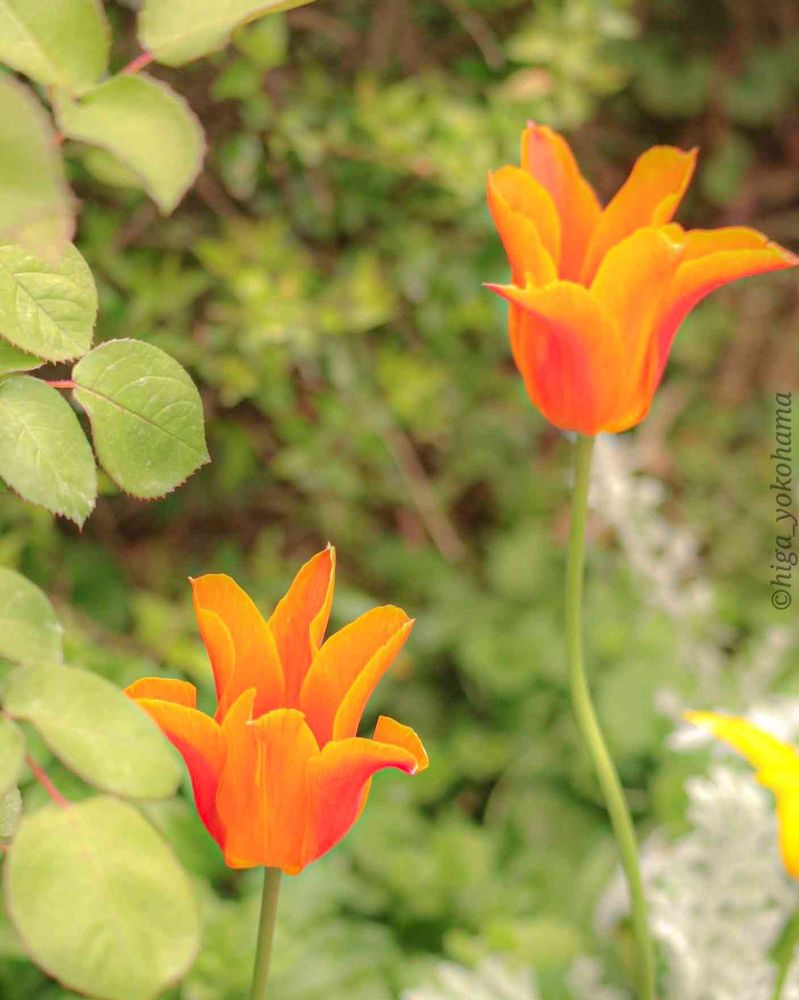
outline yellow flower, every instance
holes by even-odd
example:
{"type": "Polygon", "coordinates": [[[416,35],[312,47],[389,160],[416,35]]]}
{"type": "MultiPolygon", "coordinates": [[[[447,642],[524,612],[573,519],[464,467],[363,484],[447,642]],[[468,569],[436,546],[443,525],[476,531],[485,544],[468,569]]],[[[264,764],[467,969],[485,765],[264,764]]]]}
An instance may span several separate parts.
{"type": "Polygon", "coordinates": [[[799,877],[799,752],[792,746],[781,741],[742,718],[706,712],[693,711],[685,713],[686,720],[708,730],[718,739],[726,743],[748,760],[756,770],[756,777],[759,783],[774,793],[776,799],[780,849],[786,869],[791,876],[799,877]]]}

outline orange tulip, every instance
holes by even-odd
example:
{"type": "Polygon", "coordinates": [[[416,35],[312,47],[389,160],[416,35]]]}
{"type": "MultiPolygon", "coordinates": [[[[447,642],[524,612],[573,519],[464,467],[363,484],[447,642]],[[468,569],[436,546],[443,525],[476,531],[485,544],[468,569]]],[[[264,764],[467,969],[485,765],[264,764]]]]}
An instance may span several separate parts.
{"type": "Polygon", "coordinates": [[[228,865],[236,869],[264,865],[296,874],[339,842],[357,819],[366,801],[372,775],[390,766],[412,774],[425,769],[429,760],[414,731],[386,716],[378,718],[373,740],[356,736],[367,699],[409,636],[413,623],[401,609],[389,605],[371,610],[323,642],[334,589],[335,553],[330,546],[305,564],[267,622],[247,595],[230,577],[215,573],[192,581],[195,611],[214,674],[218,706],[213,718],[197,710],[195,686],[181,680],[145,677],[128,687],[126,693],[147,711],[181,753],[189,770],[199,817],[222,849],[228,865]]]}
{"type": "Polygon", "coordinates": [[[604,209],[581,172],[565,139],[547,127],[529,124],[522,137],[521,167],[505,166],[488,176],[488,203],[512,268],[512,284],[488,286],[510,302],[509,328],[512,353],[531,400],[555,426],[587,435],[623,431],[639,423],[648,411],[662,376],[674,336],[687,313],[711,291],[734,279],[797,265],[799,259],[754,230],[740,227],[687,231],[671,221],[691,178],[697,153],[666,146],[652,147],[639,158],[626,182],[604,209]]]}

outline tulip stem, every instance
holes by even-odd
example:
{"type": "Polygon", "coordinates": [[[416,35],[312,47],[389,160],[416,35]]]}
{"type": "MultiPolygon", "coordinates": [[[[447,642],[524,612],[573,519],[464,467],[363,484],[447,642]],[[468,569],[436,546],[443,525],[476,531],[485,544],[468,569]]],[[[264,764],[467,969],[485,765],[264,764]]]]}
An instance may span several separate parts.
{"type": "Polygon", "coordinates": [[[640,871],[635,831],[619,778],[606,745],[593,704],[583,662],[581,620],[588,493],[594,437],[578,435],[575,446],[573,495],[567,556],[565,606],[566,640],[572,701],[579,729],[591,756],[605,801],[617,843],[631,898],[632,922],[635,947],[635,977],[638,1000],[655,1000],[654,954],[648,928],[647,906],[640,871]]]}
{"type": "Polygon", "coordinates": [[[783,993],[799,942],[799,908],[786,924],[782,937],[776,950],[776,960],[777,970],[772,1000],[781,1000],[783,993]]]}
{"type": "Polygon", "coordinates": [[[265,867],[256,953],[250,996],[250,1000],[266,1000],[271,951],[275,925],[281,875],[280,868],[265,867]]]}

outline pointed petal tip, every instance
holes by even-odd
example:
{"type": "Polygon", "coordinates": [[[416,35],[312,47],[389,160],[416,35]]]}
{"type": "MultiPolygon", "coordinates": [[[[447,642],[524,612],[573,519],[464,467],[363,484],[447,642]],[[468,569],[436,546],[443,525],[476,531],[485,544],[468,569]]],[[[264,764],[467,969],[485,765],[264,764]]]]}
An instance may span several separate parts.
{"type": "Polygon", "coordinates": [[[552,133],[554,130],[550,127],[532,119],[528,119],[525,128],[525,133],[531,132],[538,136],[548,133],[552,133]]]}
{"type": "Polygon", "coordinates": [[[779,255],[782,259],[786,268],[799,266],[799,255],[795,254],[779,244],[773,241],[768,241],[765,248],[779,255]]]}
{"type": "Polygon", "coordinates": [[[696,726],[708,728],[712,728],[717,718],[716,714],[711,712],[700,710],[687,710],[682,713],[682,718],[689,723],[696,726]]]}
{"type": "Polygon", "coordinates": [[[317,555],[321,557],[326,557],[330,567],[331,572],[336,568],[336,549],[333,543],[328,540],[323,550],[319,553],[317,555]]]}
{"type": "Polygon", "coordinates": [[[655,151],[662,151],[677,155],[684,159],[696,160],[699,154],[699,146],[694,146],[689,149],[682,149],[681,147],[663,143],[652,146],[645,150],[643,155],[651,154],[655,151]]]}

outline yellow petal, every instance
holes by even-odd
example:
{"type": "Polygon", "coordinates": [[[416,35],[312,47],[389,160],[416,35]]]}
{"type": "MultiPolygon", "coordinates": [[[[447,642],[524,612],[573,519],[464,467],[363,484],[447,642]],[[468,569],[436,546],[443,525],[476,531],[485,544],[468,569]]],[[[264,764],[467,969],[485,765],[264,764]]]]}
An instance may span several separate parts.
{"type": "MultiPolygon", "coordinates": [[[[792,747],[743,718],[701,711],[691,711],[684,714],[687,721],[708,730],[717,738],[726,743],[748,760],[751,765],[767,777],[783,775],[785,781],[789,775],[799,776],[799,753],[792,747]]],[[[776,791],[780,788],[772,781],[763,782],[776,791]]]]}

